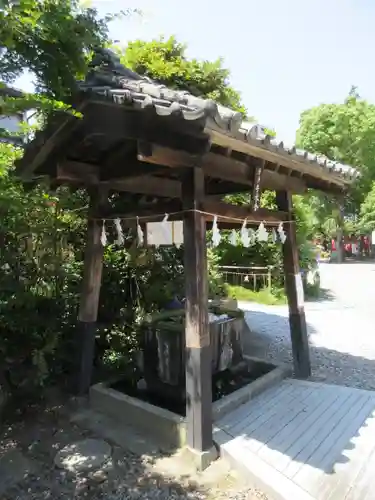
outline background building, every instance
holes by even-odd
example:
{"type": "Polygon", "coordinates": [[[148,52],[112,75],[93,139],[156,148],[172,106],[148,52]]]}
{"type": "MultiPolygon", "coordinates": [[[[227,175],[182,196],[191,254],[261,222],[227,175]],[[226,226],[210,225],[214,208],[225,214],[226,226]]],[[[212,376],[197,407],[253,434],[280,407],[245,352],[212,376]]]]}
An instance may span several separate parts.
{"type": "MultiPolygon", "coordinates": [[[[22,145],[24,141],[23,137],[18,135],[21,129],[21,122],[26,121],[26,113],[15,113],[11,115],[4,115],[0,114],[0,132],[2,128],[7,131],[10,135],[3,136],[0,133],[0,142],[10,142],[18,145],[22,145]]],[[[0,97],[21,97],[24,95],[21,91],[14,89],[10,87],[2,87],[0,90],[0,97]]]]}

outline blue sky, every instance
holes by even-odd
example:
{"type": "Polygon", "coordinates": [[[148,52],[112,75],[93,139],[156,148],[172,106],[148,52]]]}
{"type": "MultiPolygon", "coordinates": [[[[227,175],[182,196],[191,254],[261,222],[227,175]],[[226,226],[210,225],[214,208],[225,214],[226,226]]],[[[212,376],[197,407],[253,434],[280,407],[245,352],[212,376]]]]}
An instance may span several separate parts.
{"type": "Polygon", "coordinates": [[[96,0],[91,3],[102,13],[133,7],[141,8],[143,17],[133,16],[111,26],[111,37],[124,43],[139,38],[148,40],[162,35],[174,35],[188,46],[188,54],[199,59],[215,59],[222,56],[226,67],[231,70],[231,84],[240,91],[248,111],[262,124],[275,128],[278,137],[289,143],[294,142],[300,114],[305,109],[324,102],[340,102],[345,98],[352,85],[356,85],[362,97],[375,103],[375,66],[373,62],[373,52],[375,45],[375,0],[236,0],[190,0],[183,2],[172,0],[96,0]]]}

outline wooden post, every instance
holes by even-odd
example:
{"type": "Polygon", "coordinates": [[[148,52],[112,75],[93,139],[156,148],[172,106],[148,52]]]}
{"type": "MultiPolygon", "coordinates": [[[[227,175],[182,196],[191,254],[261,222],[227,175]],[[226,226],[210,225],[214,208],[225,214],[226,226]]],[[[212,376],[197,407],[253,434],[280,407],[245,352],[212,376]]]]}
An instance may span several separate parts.
{"type": "Polygon", "coordinates": [[[254,171],[252,191],[251,200],[250,204],[252,211],[256,211],[260,208],[261,190],[261,182],[262,176],[264,169],[265,164],[265,160],[258,159],[257,164],[254,171]]]}
{"type": "Polygon", "coordinates": [[[345,255],[343,242],[344,230],[343,232],[344,224],[344,212],[343,199],[339,196],[337,200],[338,205],[337,224],[336,246],[337,250],[337,263],[344,263],[345,255]]]}
{"type": "Polygon", "coordinates": [[[272,288],[272,267],[268,266],[267,280],[267,284],[268,290],[271,294],[272,288]]]}
{"type": "Polygon", "coordinates": [[[186,291],[186,326],[185,330],[186,346],[186,398],[187,442],[188,448],[193,451],[198,461],[199,469],[207,467],[214,457],[212,455],[213,448],[212,427],[212,381],[210,340],[208,318],[208,284],[206,238],[206,224],[204,215],[193,210],[199,210],[204,197],[204,175],[202,170],[198,168],[191,168],[184,173],[182,185],[182,194],[183,206],[186,211],[184,215],[184,256],[186,291]]]}
{"type": "Polygon", "coordinates": [[[92,372],[95,353],[95,347],[96,325],[99,301],[102,274],[104,249],[101,241],[102,223],[101,221],[90,218],[98,207],[99,201],[99,194],[92,192],[90,198],[89,217],[88,221],[85,254],[84,261],[83,282],[78,319],[78,358],[76,389],[79,394],[86,394],[91,384],[92,372]]]}
{"type": "Polygon", "coordinates": [[[306,321],[304,307],[304,296],[302,280],[300,274],[298,248],[296,240],[296,230],[293,213],[292,202],[292,195],[288,192],[282,191],[276,193],[276,200],[279,210],[285,211],[289,213],[288,221],[284,226],[284,228],[287,238],[283,246],[283,255],[285,278],[285,286],[289,308],[289,318],[292,346],[294,371],[296,378],[308,378],[311,374],[311,369],[306,321]]]}

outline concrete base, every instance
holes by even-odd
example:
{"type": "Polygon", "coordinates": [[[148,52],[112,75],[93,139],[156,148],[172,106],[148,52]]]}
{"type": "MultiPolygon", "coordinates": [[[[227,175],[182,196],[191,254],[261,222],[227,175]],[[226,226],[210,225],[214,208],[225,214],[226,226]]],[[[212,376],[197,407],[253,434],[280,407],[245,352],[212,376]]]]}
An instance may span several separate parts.
{"type": "Polygon", "coordinates": [[[219,453],[218,449],[214,446],[209,450],[203,452],[196,450],[190,448],[190,447],[186,446],[183,451],[184,458],[192,463],[194,468],[199,471],[203,471],[208,468],[211,464],[213,462],[219,458],[219,453]]]}
{"type": "Polygon", "coordinates": [[[90,387],[90,407],[95,410],[114,418],[121,422],[149,435],[157,441],[161,447],[168,449],[172,447],[180,448],[186,444],[186,423],[184,418],[176,414],[138,399],[128,396],[101,383],[90,387]]]}
{"type": "MultiPolygon", "coordinates": [[[[138,399],[128,396],[101,383],[90,387],[90,407],[94,410],[133,427],[148,436],[159,444],[160,448],[168,449],[173,448],[183,448],[186,444],[186,422],[185,418],[162,408],[157,407],[138,399]]],[[[250,400],[291,373],[289,367],[282,366],[274,367],[261,359],[245,356],[245,362],[249,365],[254,364],[270,367],[270,371],[253,382],[213,403],[212,410],[214,422],[244,403],[250,400]]],[[[213,458],[207,458],[206,454],[198,459],[198,463],[203,464],[213,458]]],[[[213,457],[210,451],[207,456],[213,457]]]]}
{"type": "Polygon", "coordinates": [[[252,399],[270,387],[287,377],[291,376],[292,372],[292,368],[286,365],[275,366],[259,358],[248,356],[244,356],[244,360],[248,365],[257,364],[271,367],[271,370],[258,378],[253,382],[241,388],[219,400],[213,403],[213,418],[214,422],[218,420],[241,405],[252,399]]]}

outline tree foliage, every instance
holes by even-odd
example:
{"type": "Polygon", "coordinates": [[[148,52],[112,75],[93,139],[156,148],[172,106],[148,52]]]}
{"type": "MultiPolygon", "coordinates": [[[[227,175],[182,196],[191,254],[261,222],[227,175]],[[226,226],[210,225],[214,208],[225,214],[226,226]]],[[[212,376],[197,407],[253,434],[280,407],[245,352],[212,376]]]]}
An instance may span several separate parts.
{"type": "Polygon", "coordinates": [[[0,12],[0,41],[1,45],[0,62],[0,79],[10,83],[25,70],[30,71],[35,79],[37,93],[41,93],[62,101],[67,98],[75,87],[75,79],[85,74],[90,53],[93,47],[108,44],[108,22],[114,17],[110,15],[100,18],[96,9],[84,7],[80,0],[20,0],[16,2],[8,2],[0,12]]]}
{"type": "MultiPolygon", "coordinates": [[[[299,129],[297,133],[297,144],[301,147],[315,153],[322,154],[335,161],[357,168],[361,175],[344,199],[344,215],[351,220],[361,213],[363,218],[365,207],[361,206],[370,190],[375,177],[375,106],[365,100],[360,98],[354,87],[344,102],[339,104],[323,104],[305,111],[301,116],[299,129]]],[[[338,200],[331,197],[314,194],[307,197],[311,208],[314,208],[314,216],[317,222],[316,228],[319,232],[332,236],[336,234],[339,223],[337,212],[338,200]]],[[[356,226],[349,221],[346,228],[350,233],[360,229],[361,224],[356,226]]]]}
{"type": "Polygon", "coordinates": [[[358,227],[361,231],[366,233],[370,233],[375,230],[375,181],[370,190],[367,194],[363,202],[360,207],[360,211],[358,223],[358,227]]]}
{"type": "Polygon", "coordinates": [[[157,40],[149,41],[137,40],[128,44],[125,50],[116,47],[121,57],[121,62],[138,73],[156,80],[172,88],[186,90],[194,95],[212,99],[221,104],[229,107],[246,115],[247,111],[242,102],[239,92],[232,88],[229,82],[229,70],[223,67],[221,58],[212,62],[186,58],[186,45],[180,43],[173,37],[166,39],[162,37],[157,40]]]}
{"type": "Polygon", "coordinates": [[[361,197],[366,193],[371,183],[375,178],[375,106],[360,98],[353,89],[343,104],[324,104],[310,109],[301,114],[300,126],[297,132],[297,144],[301,147],[312,152],[322,154],[335,161],[355,167],[360,171],[362,178],[358,185],[357,196],[361,197]]]}

